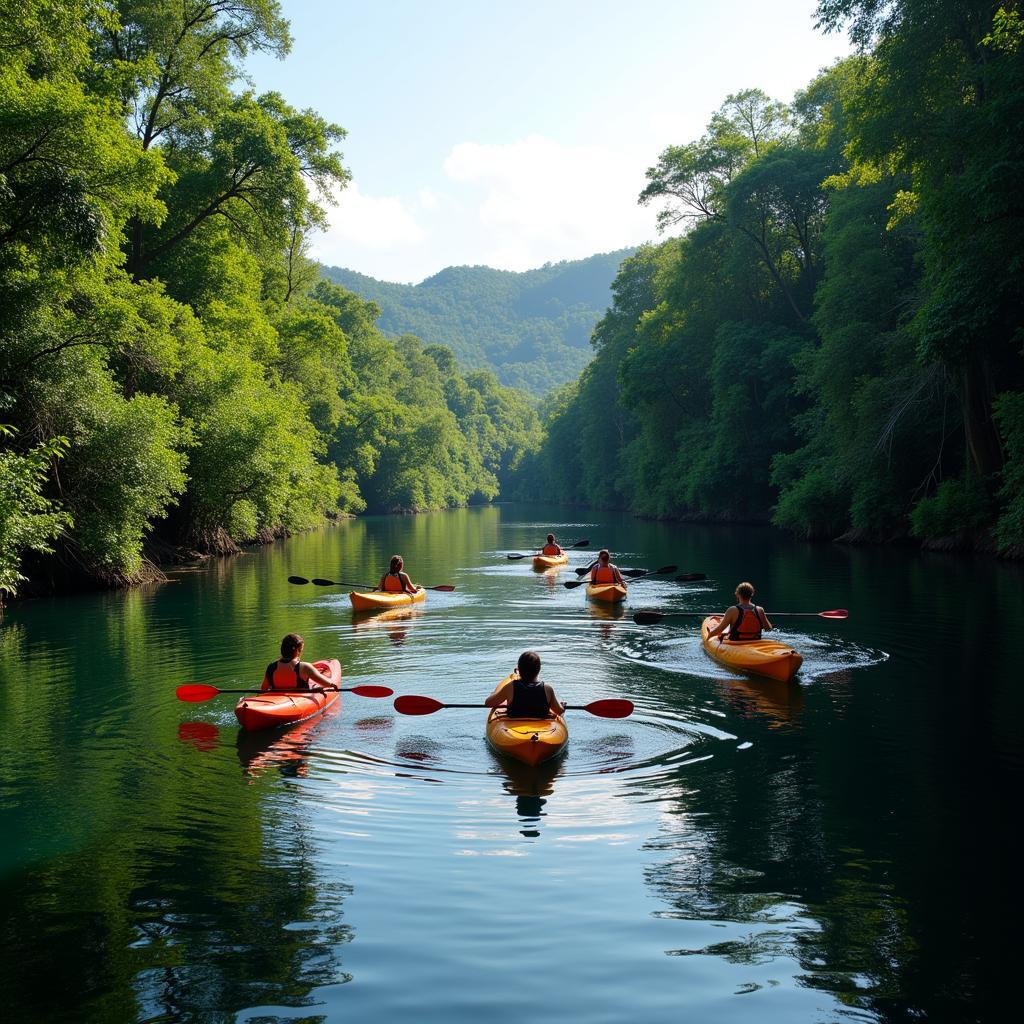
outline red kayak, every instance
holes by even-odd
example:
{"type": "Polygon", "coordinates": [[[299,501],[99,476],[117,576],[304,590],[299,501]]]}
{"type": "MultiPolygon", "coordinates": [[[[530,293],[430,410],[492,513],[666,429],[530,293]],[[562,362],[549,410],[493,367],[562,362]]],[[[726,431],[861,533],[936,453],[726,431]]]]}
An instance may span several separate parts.
{"type": "MultiPolygon", "coordinates": [[[[311,689],[307,690],[274,691],[266,690],[262,693],[243,697],[235,707],[235,714],[242,728],[251,731],[275,728],[291,725],[320,715],[339,700],[341,694],[336,690],[311,689]]],[[[340,684],[342,670],[338,660],[313,662],[315,668],[335,685],[340,684]]]]}

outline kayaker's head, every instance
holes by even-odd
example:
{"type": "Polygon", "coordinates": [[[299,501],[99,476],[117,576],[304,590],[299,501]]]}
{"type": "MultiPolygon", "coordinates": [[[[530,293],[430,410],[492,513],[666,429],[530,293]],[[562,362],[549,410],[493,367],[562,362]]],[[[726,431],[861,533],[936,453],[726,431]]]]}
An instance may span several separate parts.
{"type": "Polygon", "coordinates": [[[391,558],[389,571],[391,574],[395,574],[403,570],[404,564],[403,558],[399,555],[393,555],[391,558]]]}
{"type": "Polygon", "coordinates": [[[290,633],[284,637],[281,643],[281,654],[282,660],[293,660],[296,656],[300,654],[304,646],[304,640],[301,635],[294,633],[290,633]]]}
{"type": "Polygon", "coordinates": [[[541,666],[541,661],[540,657],[536,652],[530,651],[526,651],[521,654],[518,660],[517,667],[520,678],[527,683],[533,682],[539,677],[541,666]]]}
{"type": "Polygon", "coordinates": [[[753,597],[755,590],[752,584],[748,582],[742,582],[736,587],[735,595],[740,602],[750,602],[753,597]]]}
{"type": "Polygon", "coordinates": [[[547,535],[547,544],[555,544],[555,536],[552,532],[547,535]]]}
{"type": "Polygon", "coordinates": [[[598,554],[598,558],[599,562],[603,565],[607,565],[610,559],[610,553],[608,549],[601,549],[598,554]]]}

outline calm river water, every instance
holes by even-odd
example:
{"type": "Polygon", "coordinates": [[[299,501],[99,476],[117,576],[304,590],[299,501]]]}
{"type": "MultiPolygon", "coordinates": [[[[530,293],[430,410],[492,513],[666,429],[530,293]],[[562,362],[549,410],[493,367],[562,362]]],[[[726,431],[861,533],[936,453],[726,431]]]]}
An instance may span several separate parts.
{"type": "Polygon", "coordinates": [[[418,1021],[750,1022],[992,1020],[1017,989],[1022,738],[1022,567],[976,558],[798,543],[769,530],[643,523],[609,513],[507,505],[413,517],[367,518],[172,576],[172,583],[136,591],[33,601],[10,608],[0,630],[0,920],[3,1015],[9,1021],[267,1022],[418,1021]],[[285,631],[304,633],[307,657],[339,657],[349,684],[375,683],[456,703],[481,700],[527,647],[541,652],[545,676],[570,703],[625,696],[637,704],[633,717],[618,722],[572,712],[567,755],[540,770],[503,762],[483,742],[484,711],[450,709],[422,719],[398,716],[389,701],[344,695],[339,712],[279,736],[240,735],[228,695],[200,705],[176,702],[175,685],[190,681],[237,688],[257,683],[285,631]],[[739,579],[752,579],[768,612],[849,608],[850,620],[777,619],[806,662],[793,686],[732,676],[702,653],[695,618],[641,628],[629,616],[636,608],[723,609],[739,579]],[[619,565],[707,572],[707,583],[638,582],[624,615],[609,614],[561,585],[587,557],[574,552],[569,571],[540,575],[505,554],[535,550],[547,531],[611,546],[619,565]],[[374,581],[397,550],[418,582],[457,585],[401,618],[353,616],[345,590],[290,586],[288,574],[374,581]]]}

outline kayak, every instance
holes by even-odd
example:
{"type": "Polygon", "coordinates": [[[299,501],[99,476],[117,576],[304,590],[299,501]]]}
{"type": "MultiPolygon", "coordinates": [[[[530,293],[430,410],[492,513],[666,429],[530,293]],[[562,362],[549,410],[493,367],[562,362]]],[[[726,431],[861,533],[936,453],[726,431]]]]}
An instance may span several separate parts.
{"type": "Polygon", "coordinates": [[[803,658],[801,654],[788,645],[781,642],[765,638],[749,641],[729,641],[717,636],[709,640],[708,635],[711,629],[718,624],[722,616],[716,615],[704,618],[701,628],[701,635],[704,648],[714,659],[730,668],[769,677],[784,682],[789,682],[802,665],[803,658]]]}
{"type": "MultiPolygon", "coordinates": [[[[243,729],[254,731],[292,725],[320,715],[340,699],[339,690],[314,690],[268,691],[243,697],[235,707],[235,714],[243,729]]],[[[340,682],[342,671],[339,661],[333,660],[313,662],[316,669],[335,683],[340,682]]]]}
{"type": "Polygon", "coordinates": [[[607,602],[620,602],[624,600],[627,595],[627,586],[613,583],[601,584],[588,583],[587,588],[587,595],[591,600],[607,602]]]}
{"type": "Polygon", "coordinates": [[[542,719],[507,718],[504,704],[491,710],[486,723],[486,738],[494,750],[532,766],[553,758],[563,750],[568,740],[568,731],[562,716],[554,716],[542,719]]]}
{"type": "Polygon", "coordinates": [[[349,594],[353,608],[358,611],[373,611],[411,605],[423,602],[426,597],[426,591],[421,588],[411,595],[403,592],[387,592],[383,591],[363,592],[353,592],[349,594]]]}
{"type": "Polygon", "coordinates": [[[568,564],[568,556],[564,552],[563,554],[550,556],[540,554],[533,556],[533,569],[541,571],[562,566],[568,564]]]}

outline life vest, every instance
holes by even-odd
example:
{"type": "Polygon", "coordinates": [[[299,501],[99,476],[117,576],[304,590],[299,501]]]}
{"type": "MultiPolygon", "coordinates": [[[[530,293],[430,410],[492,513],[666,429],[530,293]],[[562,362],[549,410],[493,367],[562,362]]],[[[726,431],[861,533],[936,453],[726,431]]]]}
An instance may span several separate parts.
{"type": "Polygon", "coordinates": [[[735,641],[749,641],[761,639],[764,625],[760,611],[754,604],[746,607],[738,604],[734,606],[738,611],[738,618],[731,624],[728,639],[735,641]]]}
{"type": "Polygon", "coordinates": [[[545,544],[541,553],[546,556],[556,556],[562,554],[560,547],[556,544],[545,544]]]}
{"type": "Polygon", "coordinates": [[[306,690],[310,689],[308,681],[302,678],[300,670],[300,662],[291,663],[278,660],[268,665],[265,675],[263,688],[273,690],[290,690],[299,689],[306,690]]]}
{"type": "Polygon", "coordinates": [[[513,681],[514,692],[512,700],[508,702],[506,716],[514,718],[547,718],[549,714],[549,704],[544,684],[539,680],[533,683],[527,683],[516,677],[513,681]]]}
{"type": "Polygon", "coordinates": [[[401,572],[393,574],[389,572],[384,576],[384,591],[392,593],[400,593],[407,592],[403,581],[401,572]]]}
{"type": "Polygon", "coordinates": [[[599,564],[592,569],[591,580],[593,583],[604,584],[609,584],[617,582],[615,576],[615,568],[610,562],[606,567],[599,564]]]}

